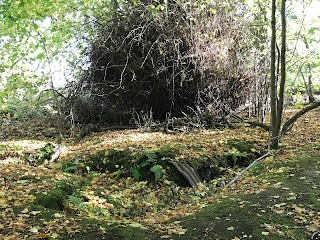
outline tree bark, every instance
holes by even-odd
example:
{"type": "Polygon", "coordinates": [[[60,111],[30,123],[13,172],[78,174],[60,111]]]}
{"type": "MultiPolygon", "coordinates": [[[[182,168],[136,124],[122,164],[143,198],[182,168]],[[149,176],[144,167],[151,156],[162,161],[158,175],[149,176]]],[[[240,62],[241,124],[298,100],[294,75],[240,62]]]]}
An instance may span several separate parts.
{"type": "Polygon", "coordinates": [[[272,146],[276,145],[277,139],[277,138],[279,131],[276,127],[277,121],[277,92],[276,71],[276,52],[275,54],[276,46],[276,15],[275,17],[276,9],[276,0],[272,0],[272,11],[271,26],[272,30],[271,43],[271,97],[271,121],[272,135],[271,144],[272,146]]]}
{"type": "Polygon", "coordinates": [[[275,136],[273,136],[273,140],[271,146],[272,149],[278,148],[280,139],[280,132],[282,120],[283,110],[284,92],[286,77],[286,18],[285,14],[286,10],[286,0],[282,0],[281,7],[281,20],[282,24],[281,35],[281,41],[282,39],[281,46],[281,77],[279,91],[279,97],[277,105],[277,116],[275,126],[275,136]]]}
{"type": "Polygon", "coordinates": [[[312,72],[311,63],[308,63],[308,82],[307,86],[308,88],[307,90],[310,104],[311,103],[315,101],[315,100],[312,89],[312,72]]]}
{"type": "Polygon", "coordinates": [[[62,120],[61,105],[56,92],[53,81],[53,75],[49,53],[47,49],[47,47],[41,34],[38,31],[38,34],[40,38],[45,51],[48,65],[50,74],[50,82],[51,90],[53,94],[55,101],[57,105],[58,117],[58,126],[59,138],[58,143],[60,144],[62,141],[63,136],[62,135],[62,120]]]}
{"type": "Polygon", "coordinates": [[[300,117],[304,114],[311,110],[312,110],[320,106],[320,102],[313,102],[307,106],[297,113],[286,122],[283,126],[281,132],[281,136],[283,136],[288,130],[291,125],[300,117]]]}
{"type": "MultiPolygon", "coordinates": [[[[311,103],[315,101],[315,99],[313,95],[312,86],[312,69],[310,61],[307,66],[308,68],[308,82],[307,84],[303,75],[302,70],[301,73],[303,77],[304,83],[305,81],[306,90],[308,95],[309,101],[309,103],[311,103]]],[[[309,45],[306,38],[304,36],[304,41],[307,51],[309,51],[309,45]]]]}

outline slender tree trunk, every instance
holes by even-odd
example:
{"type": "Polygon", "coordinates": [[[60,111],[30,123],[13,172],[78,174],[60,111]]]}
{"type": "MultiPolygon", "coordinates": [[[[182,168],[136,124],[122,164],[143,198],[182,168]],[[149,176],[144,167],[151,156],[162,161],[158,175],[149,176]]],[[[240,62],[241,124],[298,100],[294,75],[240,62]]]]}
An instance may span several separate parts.
{"type": "MultiPolygon", "coordinates": [[[[305,81],[306,90],[308,95],[309,101],[309,103],[311,103],[315,101],[315,99],[313,95],[312,86],[312,69],[310,61],[307,66],[308,68],[308,83],[306,83],[305,79],[302,73],[302,70],[301,73],[303,77],[304,83],[305,81]]],[[[309,45],[306,38],[304,38],[304,42],[307,50],[309,51],[309,45]]]]}
{"type": "Polygon", "coordinates": [[[308,95],[309,95],[308,91],[308,87],[307,82],[303,73],[302,70],[303,65],[301,65],[299,69],[299,71],[302,77],[305,87],[306,90],[308,95]]]}
{"type": "Polygon", "coordinates": [[[53,94],[55,101],[57,105],[58,115],[58,128],[59,136],[58,143],[60,144],[62,141],[63,136],[62,135],[62,117],[60,101],[59,100],[54,86],[53,79],[53,74],[51,66],[49,53],[48,51],[45,43],[42,36],[41,35],[39,31],[38,34],[41,39],[46,55],[48,65],[50,74],[50,82],[51,90],[53,94]]]}
{"type": "Polygon", "coordinates": [[[309,101],[309,103],[311,103],[315,101],[315,99],[313,95],[312,86],[312,76],[311,69],[311,65],[309,62],[308,67],[308,82],[307,82],[305,77],[301,69],[302,69],[300,66],[300,71],[299,69],[301,75],[304,82],[304,83],[308,97],[309,101]]]}
{"type": "MultiPolygon", "coordinates": [[[[281,76],[279,92],[279,98],[277,106],[277,128],[280,131],[282,121],[283,111],[284,94],[286,78],[286,18],[285,14],[286,10],[286,0],[282,0],[281,9],[281,20],[282,24],[281,37],[282,41],[281,46],[281,76]]],[[[280,139],[278,135],[278,144],[280,139]]]]}
{"type": "Polygon", "coordinates": [[[308,78],[307,91],[309,99],[310,104],[311,103],[315,101],[314,94],[313,96],[312,83],[312,72],[311,63],[308,63],[308,78]]]}
{"type": "Polygon", "coordinates": [[[277,147],[277,142],[278,142],[277,138],[279,133],[279,130],[276,125],[277,123],[277,91],[276,70],[276,15],[275,17],[276,11],[276,0],[272,0],[272,9],[271,26],[272,30],[271,43],[271,123],[272,133],[271,146],[276,147],[277,147]]]}
{"type": "Polygon", "coordinates": [[[271,89],[272,87],[271,94],[271,117],[272,133],[271,148],[274,149],[278,148],[279,144],[280,137],[280,132],[282,120],[283,108],[284,94],[284,90],[286,78],[286,18],[285,14],[286,10],[286,0],[282,0],[281,7],[281,20],[282,24],[281,35],[282,42],[281,43],[281,52],[280,56],[281,66],[281,77],[279,89],[279,98],[277,102],[277,83],[275,73],[275,68],[273,64],[275,65],[275,53],[276,29],[275,22],[276,24],[275,18],[276,4],[275,0],[272,0],[272,28],[271,59],[272,63],[271,68],[271,89]]]}

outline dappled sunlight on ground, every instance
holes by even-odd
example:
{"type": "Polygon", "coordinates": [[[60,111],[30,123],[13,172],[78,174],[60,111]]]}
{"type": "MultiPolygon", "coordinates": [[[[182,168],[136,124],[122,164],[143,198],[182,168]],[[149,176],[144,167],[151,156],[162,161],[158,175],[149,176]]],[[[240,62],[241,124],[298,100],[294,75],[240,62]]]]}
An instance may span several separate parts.
{"type": "MultiPolygon", "coordinates": [[[[237,128],[233,129],[196,130],[189,132],[183,132],[176,134],[170,134],[159,132],[143,132],[136,130],[109,131],[102,133],[92,133],[79,141],[73,143],[72,139],[66,139],[62,144],[61,159],[67,158],[76,153],[77,155],[84,156],[99,150],[135,148],[142,151],[160,149],[171,145],[180,147],[184,150],[182,152],[184,158],[202,158],[201,154],[195,153],[195,149],[200,149],[202,153],[207,153],[211,152],[215,155],[223,154],[227,150],[226,143],[231,139],[237,139],[245,141],[256,141],[261,148],[261,152],[267,145],[269,133],[258,127],[250,127],[244,124],[240,124],[237,128]]],[[[281,146],[285,146],[284,150],[293,150],[297,148],[310,145],[319,141],[320,117],[316,109],[300,117],[293,127],[282,140],[281,146]]],[[[21,154],[24,152],[34,152],[40,149],[48,142],[52,142],[52,139],[48,139],[44,138],[43,140],[19,140],[1,141],[0,145],[4,145],[11,146],[15,153],[21,154]]],[[[296,113],[299,109],[287,109],[284,114],[284,121],[296,113]]],[[[6,158],[2,157],[2,162],[8,162],[11,157],[9,153],[6,158]]]]}
{"type": "MultiPolygon", "coordinates": [[[[134,158],[134,154],[152,150],[164,149],[168,152],[171,148],[178,151],[173,160],[202,160],[232,153],[235,149],[228,144],[230,140],[237,139],[241,141],[255,141],[255,146],[251,153],[259,154],[267,151],[267,147],[269,132],[257,127],[252,127],[243,123],[232,129],[197,130],[172,134],[160,132],[142,132],[138,130],[109,131],[102,133],[92,133],[75,142],[66,138],[62,144],[61,162],[40,166],[25,164],[16,164],[15,160],[22,162],[26,153],[35,153],[53,139],[35,140],[13,140],[0,142],[0,201],[3,210],[0,214],[0,239],[2,230],[7,236],[24,234],[22,239],[36,239],[45,236],[56,238],[63,229],[72,232],[81,229],[75,216],[101,219],[111,225],[116,224],[126,227],[131,227],[145,229],[150,227],[170,237],[174,234],[183,235],[188,233],[177,221],[172,223],[172,219],[194,214],[210,204],[216,204],[233,195],[259,194],[267,192],[269,187],[278,188],[283,183],[274,178],[280,174],[287,174],[289,178],[297,172],[290,173],[293,167],[275,165],[294,161],[294,157],[304,154],[320,154],[320,114],[316,109],[301,117],[283,139],[280,149],[272,152],[272,156],[260,161],[259,165],[249,170],[232,186],[224,189],[217,186],[218,178],[200,185],[195,188],[181,187],[166,179],[160,179],[153,181],[137,181],[133,176],[117,177],[118,172],[112,173],[107,172],[96,173],[89,177],[85,174],[75,174],[63,172],[61,166],[65,162],[74,163],[74,159],[84,160],[88,155],[103,151],[114,150],[120,152],[126,150],[129,156],[134,158]],[[39,193],[46,197],[52,190],[58,188],[63,184],[76,188],[67,197],[63,211],[57,213],[51,212],[50,221],[45,220],[41,226],[36,225],[38,220],[43,221],[42,214],[46,213],[42,208],[34,210],[28,205],[36,199],[39,193]],[[271,178],[265,178],[269,173],[271,178]],[[86,185],[80,185],[84,180],[86,185]],[[1,163],[11,163],[5,165],[1,163]]],[[[240,168],[225,168],[226,174],[222,179],[227,183],[240,172],[240,168]]],[[[291,192],[285,192],[288,196],[283,200],[288,201],[299,197],[299,193],[291,192]],[[295,194],[294,198],[289,194],[295,194]]],[[[286,111],[285,117],[294,115],[298,110],[286,111]]],[[[318,222],[313,223],[308,219],[309,227],[316,227],[318,222]]],[[[261,215],[270,210],[268,206],[262,209],[261,215]]],[[[279,199],[283,196],[272,195],[272,198],[279,199]]],[[[307,178],[302,174],[297,181],[307,178]]],[[[301,210],[298,204],[294,211],[301,210]]],[[[245,201],[238,205],[244,207],[245,201]]],[[[317,187],[316,182],[310,187],[317,187]]]]}
{"type": "Polygon", "coordinates": [[[12,146],[17,146],[21,148],[20,152],[21,151],[33,151],[39,149],[44,146],[45,146],[46,142],[47,141],[33,140],[13,140],[9,141],[2,141],[1,140],[0,145],[8,145],[14,147],[12,146]]]}

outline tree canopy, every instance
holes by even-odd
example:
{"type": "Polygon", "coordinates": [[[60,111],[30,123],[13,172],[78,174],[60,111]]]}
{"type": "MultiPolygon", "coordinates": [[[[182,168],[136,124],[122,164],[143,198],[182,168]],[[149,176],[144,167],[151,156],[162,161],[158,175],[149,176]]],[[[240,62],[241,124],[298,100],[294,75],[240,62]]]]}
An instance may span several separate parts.
{"type": "MultiPolygon", "coordinates": [[[[125,124],[147,117],[162,121],[167,118],[208,114],[213,122],[218,121],[231,111],[246,103],[252,106],[259,120],[264,122],[266,113],[269,109],[269,39],[270,5],[265,1],[172,1],[37,1],[33,0],[15,1],[7,0],[1,2],[0,16],[1,20],[1,79],[1,110],[11,111],[11,116],[26,117],[25,109],[46,109],[46,104],[51,102],[56,109],[54,101],[50,100],[50,75],[56,85],[62,81],[67,88],[58,91],[65,117],[82,123],[125,124]],[[53,66],[50,73],[48,66],[48,62],[53,66]]],[[[318,63],[319,55],[316,47],[319,19],[308,17],[306,13],[313,6],[314,2],[301,3],[297,1],[287,8],[289,25],[287,46],[290,62],[288,69],[288,83],[286,87],[286,97],[303,93],[305,85],[317,90],[318,63]],[[302,3],[303,10],[300,15],[298,10],[302,3]]]]}

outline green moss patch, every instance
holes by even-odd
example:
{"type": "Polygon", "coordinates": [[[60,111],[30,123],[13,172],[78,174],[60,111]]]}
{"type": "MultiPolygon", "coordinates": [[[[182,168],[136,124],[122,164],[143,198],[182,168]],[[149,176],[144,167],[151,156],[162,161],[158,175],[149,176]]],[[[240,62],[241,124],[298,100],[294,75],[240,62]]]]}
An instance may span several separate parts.
{"type": "MultiPolygon", "coordinates": [[[[312,232],[308,230],[317,214],[320,208],[319,189],[316,184],[320,182],[320,156],[304,156],[297,158],[297,161],[283,165],[279,163],[278,169],[286,167],[285,171],[274,174],[269,180],[274,183],[262,192],[254,194],[245,194],[219,199],[220,203],[215,203],[211,206],[205,208],[200,212],[190,216],[180,219],[182,227],[187,229],[184,239],[232,239],[236,238],[243,239],[263,239],[270,240],[297,239],[310,239],[312,232]]],[[[171,236],[172,239],[180,239],[180,236],[171,236]]]]}

